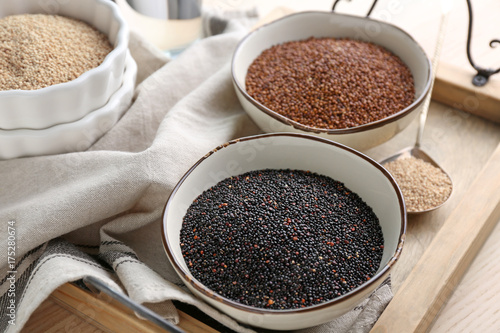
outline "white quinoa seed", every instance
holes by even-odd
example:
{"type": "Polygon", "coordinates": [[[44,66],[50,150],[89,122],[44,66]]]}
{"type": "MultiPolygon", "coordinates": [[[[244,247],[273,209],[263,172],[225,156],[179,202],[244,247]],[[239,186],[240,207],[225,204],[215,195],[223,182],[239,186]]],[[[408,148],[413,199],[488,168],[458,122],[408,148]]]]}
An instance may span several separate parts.
{"type": "Polygon", "coordinates": [[[433,208],[443,203],[450,196],[452,189],[452,183],[449,177],[440,169],[435,167],[431,164],[415,157],[409,157],[392,161],[384,165],[384,166],[392,175],[396,180],[403,194],[408,212],[415,212],[422,211],[433,208]]]}
{"type": "Polygon", "coordinates": [[[107,36],[85,22],[70,18],[57,15],[35,14],[11,15],[0,19],[0,90],[34,90],[60,83],[68,82],[75,79],[85,72],[100,65],[112,48],[107,36]]]}

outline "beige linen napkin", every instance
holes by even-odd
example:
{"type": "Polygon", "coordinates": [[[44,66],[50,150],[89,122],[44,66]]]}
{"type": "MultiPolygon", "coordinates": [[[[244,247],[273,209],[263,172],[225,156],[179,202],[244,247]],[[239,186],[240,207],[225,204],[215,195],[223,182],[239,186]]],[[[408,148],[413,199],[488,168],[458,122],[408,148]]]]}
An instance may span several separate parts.
{"type": "MultiPolygon", "coordinates": [[[[169,264],[162,245],[160,227],[162,210],[173,187],[190,166],[211,149],[231,139],[261,133],[243,110],[236,97],[231,81],[230,62],[234,48],[249,27],[232,22],[224,33],[199,40],[177,58],[170,61],[163,54],[134,34],[131,37],[130,50],[138,65],[138,82],[132,105],[116,125],[87,151],[49,156],[42,156],[0,161],[0,214],[2,242],[0,253],[0,331],[19,332],[33,311],[60,285],[87,276],[94,276],[115,289],[125,293],[136,302],[146,304],[173,323],[179,321],[172,299],[193,305],[228,328],[237,332],[254,332],[199,300],[187,291],[169,264]],[[15,247],[15,257],[8,253],[9,239],[15,247]]],[[[390,285],[386,283],[354,310],[334,322],[309,329],[303,332],[364,332],[368,330],[392,297],[390,285]]]]}

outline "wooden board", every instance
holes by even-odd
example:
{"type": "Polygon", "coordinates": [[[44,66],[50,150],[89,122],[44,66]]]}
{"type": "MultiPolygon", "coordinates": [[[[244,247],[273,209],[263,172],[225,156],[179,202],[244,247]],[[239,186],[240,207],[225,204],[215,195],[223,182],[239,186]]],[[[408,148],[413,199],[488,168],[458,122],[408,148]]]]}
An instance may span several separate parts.
{"type": "Polygon", "coordinates": [[[435,321],[431,326],[430,333],[469,332],[488,332],[500,326],[498,295],[500,295],[500,285],[497,280],[500,275],[500,266],[497,259],[500,257],[498,245],[500,242],[500,223],[498,223],[488,238],[477,256],[471,264],[458,285],[438,315],[435,321]]]}
{"type": "MultiPolygon", "coordinates": [[[[448,332],[451,324],[440,316],[437,321],[441,329],[430,326],[442,305],[447,309],[446,300],[458,283],[468,286],[475,285],[469,280],[477,278],[476,271],[469,275],[468,280],[460,282],[460,278],[473,258],[476,252],[480,250],[479,256],[474,261],[476,267],[486,267],[491,261],[486,254],[494,254],[492,258],[499,258],[500,254],[495,243],[490,244],[488,248],[480,249],[481,244],[494,224],[499,209],[496,197],[489,198],[482,192],[469,203],[464,198],[470,190],[478,191],[479,185],[470,185],[483,168],[491,169],[491,162],[487,164],[489,157],[498,155],[498,144],[500,140],[500,128],[493,122],[499,122],[500,98],[500,74],[495,77],[484,88],[474,88],[470,82],[474,73],[465,57],[465,44],[466,23],[463,1],[455,14],[451,17],[449,33],[444,45],[443,54],[433,92],[433,99],[423,142],[424,147],[453,177],[455,188],[453,196],[445,206],[430,214],[410,217],[406,244],[401,258],[391,274],[395,293],[394,302],[385,311],[374,331],[404,332],[407,322],[399,322],[398,326],[392,325],[393,330],[385,330],[384,321],[398,317],[401,312],[398,303],[413,310],[414,300],[403,295],[411,294],[421,296],[419,310],[409,317],[411,325],[406,331],[420,331],[428,327],[433,332],[448,332]],[[440,280],[437,272],[431,273],[437,284],[435,288],[428,290],[428,282],[423,287],[420,278],[422,271],[432,272],[436,267],[426,267],[442,254],[429,253],[428,248],[438,251],[445,250],[443,254],[450,259],[448,267],[441,267],[444,279],[440,280]],[[460,230],[458,235],[467,239],[468,243],[461,243],[470,250],[459,249],[453,253],[440,245],[439,239],[450,237],[446,229],[456,232],[455,227],[460,230]],[[483,204],[480,213],[467,220],[462,214],[470,214],[474,211],[463,211],[483,204]],[[474,231],[470,236],[459,224],[474,231]],[[471,227],[473,222],[480,224],[481,228],[471,227]],[[463,223],[453,225],[452,218],[463,223]],[[425,295],[418,295],[420,290],[426,290],[425,295]],[[415,285],[409,283],[417,280],[415,285]]],[[[33,316],[26,327],[25,332],[38,332],[30,329],[42,327],[49,333],[51,327],[65,327],[60,322],[73,325],[81,332],[115,331],[113,322],[108,322],[106,327],[101,326],[109,317],[90,321],[83,310],[95,295],[70,292],[78,303],[68,307],[67,293],[60,293],[58,289],[33,316]],[[48,314],[54,315],[48,320],[48,314]]],[[[396,24],[405,22],[405,30],[415,33],[415,38],[424,44],[428,53],[433,55],[432,24],[432,15],[419,16],[411,8],[407,8],[409,19],[401,18],[396,24]]],[[[417,125],[413,123],[410,127],[385,144],[366,152],[370,156],[379,160],[414,142],[417,125]]],[[[500,308],[494,300],[486,305],[497,318],[489,321],[490,326],[486,326],[480,316],[469,316],[467,324],[474,329],[482,324],[482,331],[498,327],[500,308]]],[[[182,312],[179,326],[189,332],[210,332],[211,328],[182,312]]],[[[252,0],[244,3],[247,7],[254,3],[269,7],[271,3],[288,5],[307,6],[322,2],[322,6],[331,6],[331,1],[316,0],[308,2],[252,0]]],[[[452,310],[460,309],[459,314],[472,313],[475,309],[474,304],[464,303],[481,296],[474,293],[471,297],[452,295],[452,299],[458,298],[452,310]]],[[[477,21],[474,35],[489,40],[498,36],[492,35],[492,24],[499,24],[493,20],[484,25],[477,21]]],[[[480,64],[493,64],[491,52],[487,47],[479,48],[474,42],[474,53],[480,64]]],[[[500,13],[500,1],[487,0],[483,2],[475,2],[477,12],[489,11],[500,13]]],[[[266,14],[263,23],[295,11],[283,6],[266,14]]],[[[145,323],[131,314],[130,318],[116,317],[122,320],[143,324],[145,323]]],[[[478,175],[475,184],[493,186],[478,175]]],[[[430,5],[434,2],[412,1],[419,6],[430,5]]],[[[453,317],[457,323],[461,320],[446,312],[448,319],[453,317]]],[[[492,277],[493,281],[500,279],[500,272],[492,277]]],[[[205,6],[218,0],[206,0],[205,6]]],[[[494,260],[490,265],[500,267],[494,260]]],[[[496,270],[490,269],[487,273],[494,274],[496,270]]],[[[359,1],[351,1],[354,6],[359,1]]]]}
{"type": "Polygon", "coordinates": [[[471,82],[474,73],[471,69],[464,68],[445,62],[441,62],[439,66],[432,94],[432,99],[450,106],[457,109],[482,117],[500,124],[500,80],[492,79],[485,87],[475,87],[471,82]]]}
{"type": "MultiPolygon", "coordinates": [[[[472,84],[472,79],[477,72],[471,65],[467,57],[467,36],[469,25],[468,10],[466,0],[454,2],[454,8],[451,14],[442,56],[437,75],[432,99],[446,104],[452,107],[484,118],[500,124],[500,73],[492,76],[487,84],[482,87],[477,87],[472,84]]],[[[500,2],[493,0],[485,0],[481,1],[471,1],[473,17],[470,45],[470,54],[474,63],[481,68],[500,68],[500,47],[489,47],[489,41],[500,38],[497,18],[500,13],[500,2]]],[[[422,31],[426,31],[424,26],[422,31]]]]}

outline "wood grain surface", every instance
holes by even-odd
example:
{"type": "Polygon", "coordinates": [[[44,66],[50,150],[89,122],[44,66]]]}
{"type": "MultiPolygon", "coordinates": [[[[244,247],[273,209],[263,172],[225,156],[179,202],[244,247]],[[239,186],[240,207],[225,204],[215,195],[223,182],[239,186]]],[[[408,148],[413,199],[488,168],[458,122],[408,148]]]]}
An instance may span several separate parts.
{"type": "MultiPolygon", "coordinates": [[[[69,283],[57,289],[32,316],[22,332],[31,333],[73,332],[88,333],[115,332],[140,333],[158,333],[165,331],[149,321],[140,319],[129,309],[105,294],[96,295],[84,290],[77,286],[69,283]]],[[[178,326],[187,332],[198,332],[215,333],[216,330],[180,310],[178,326]]]]}
{"type": "Polygon", "coordinates": [[[497,280],[500,275],[500,266],[498,262],[499,255],[498,246],[500,242],[500,225],[498,223],[491,233],[479,255],[472,263],[465,275],[438,316],[431,329],[432,333],[463,332],[484,332],[499,331],[500,325],[500,306],[498,306],[498,295],[500,295],[500,285],[497,280]]]}

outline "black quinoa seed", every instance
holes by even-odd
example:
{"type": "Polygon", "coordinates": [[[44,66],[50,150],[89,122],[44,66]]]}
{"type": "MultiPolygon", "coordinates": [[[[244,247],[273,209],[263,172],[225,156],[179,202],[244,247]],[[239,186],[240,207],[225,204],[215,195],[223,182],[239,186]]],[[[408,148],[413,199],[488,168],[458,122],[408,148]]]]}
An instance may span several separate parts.
{"type": "Polygon", "coordinates": [[[251,172],[225,179],[203,193],[192,203],[184,217],[181,233],[181,247],[185,262],[195,278],[215,292],[231,300],[251,306],[270,309],[294,309],[319,304],[343,295],[373,277],[379,267],[383,251],[383,235],[378,219],[370,207],[356,194],[339,182],[328,177],[306,171],[265,169],[251,172]]]}

